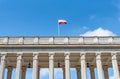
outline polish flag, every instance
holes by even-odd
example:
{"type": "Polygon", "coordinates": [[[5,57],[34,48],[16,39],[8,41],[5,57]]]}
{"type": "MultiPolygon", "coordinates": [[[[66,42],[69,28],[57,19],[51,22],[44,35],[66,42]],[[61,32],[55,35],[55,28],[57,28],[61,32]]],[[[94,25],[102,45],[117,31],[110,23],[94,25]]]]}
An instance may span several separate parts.
{"type": "Polygon", "coordinates": [[[65,20],[58,20],[58,24],[67,24],[67,21],[65,20]]]}

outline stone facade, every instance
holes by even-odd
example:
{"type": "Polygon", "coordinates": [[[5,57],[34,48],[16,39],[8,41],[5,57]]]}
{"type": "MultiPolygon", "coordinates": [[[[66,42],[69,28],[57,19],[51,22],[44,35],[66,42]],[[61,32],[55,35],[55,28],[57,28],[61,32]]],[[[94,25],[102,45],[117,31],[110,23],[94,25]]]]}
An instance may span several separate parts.
{"type": "Polygon", "coordinates": [[[39,74],[40,68],[49,68],[49,79],[54,79],[54,68],[61,68],[63,69],[63,73],[64,79],[71,79],[70,76],[70,68],[76,68],[76,72],[77,76],[78,79],[87,79],[86,67],[90,69],[91,79],[95,79],[94,69],[97,68],[98,75],[98,79],[109,79],[108,70],[108,68],[112,67],[113,68],[114,76],[115,79],[120,79],[119,71],[120,69],[120,37],[0,37],[0,79],[4,79],[4,71],[6,67],[8,70],[7,79],[11,79],[12,69],[15,68],[16,68],[16,79],[25,79],[26,70],[28,67],[29,61],[31,64],[30,68],[33,68],[33,72],[32,79],[39,79],[39,74]],[[103,73],[104,71],[104,75],[103,73]]]}

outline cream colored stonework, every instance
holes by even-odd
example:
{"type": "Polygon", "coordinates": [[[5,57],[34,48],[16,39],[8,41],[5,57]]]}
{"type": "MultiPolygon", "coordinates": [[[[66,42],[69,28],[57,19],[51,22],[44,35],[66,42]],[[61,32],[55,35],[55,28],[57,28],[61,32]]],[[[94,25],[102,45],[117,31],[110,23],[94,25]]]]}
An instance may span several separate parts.
{"type": "Polygon", "coordinates": [[[107,69],[109,68],[113,68],[114,74],[115,79],[120,79],[119,77],[119,73],[120,57],[120,37],[0,37],[0,79],[4,79],[4,69],[7,68],[8,68],[8,77],[11,77],[13,67],[14,68],[16,68],[16,79],[25,79],[26,72],[28,65],[29,62],[32,65],[29,67],[33,68],[33,73],[32,77],[33,79],[37,79],[40,78],[39,72],[40,68],[49,68],[49,79],[54,79],[54,68],[58,68],[58,61],[60,64],[60,68],[63,68],[63,73],[64,79],[71,79],[70,75],[70,68],[76,68],[77,72],[76,70],[78,79],[87,79],[86,72],[86,68],[90,68],[91,76],[91,78],[95,79],[94,68],[97,68],[98,75],[99,79],[106,79],[108,78],[108,74],[107,69]],[[103,73],[104,71],[104,75],[103,73]]]}

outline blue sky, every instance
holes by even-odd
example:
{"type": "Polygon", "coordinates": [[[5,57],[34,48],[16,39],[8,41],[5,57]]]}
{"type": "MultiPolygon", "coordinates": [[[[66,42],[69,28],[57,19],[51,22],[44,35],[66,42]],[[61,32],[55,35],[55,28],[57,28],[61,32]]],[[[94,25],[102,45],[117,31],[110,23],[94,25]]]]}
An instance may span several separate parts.
{"type": "MultiPolygon", "coordinates": [[[[0,36],[57,36],[58,31],[57,28],[57,23],[58,19],[63,19],[67,20],[68,24],[64,25],[60,25],[60,36],[77,36],[82,35],[86,36],[95,35],[104,35],[115,36],[115,35],[119,36],[120,34],[119,30],[120,28],[120,1],[118,0],[0,0],[0,36]]],[[[111,76],[113,75],[111,70],[110,74],[111,76]]],[[[73,77],[75,77],[74,74],[73,77]]]]}
{"type": "Polygon", "coordinates": [[[60,36],[78,36],[90,30],[94,30],[100,27],[104,29],[107,29],[118,35],[120,35],[119,28],[120,30],[120,5],[119,7],[120,1],[118,0],[0,0],[0,35],[3,36],[57,36],[57,23],[58,19],[63,19],[67,20],[68,24],[66,25],[62,25],[60,26],[61,32],[60,36]]]}

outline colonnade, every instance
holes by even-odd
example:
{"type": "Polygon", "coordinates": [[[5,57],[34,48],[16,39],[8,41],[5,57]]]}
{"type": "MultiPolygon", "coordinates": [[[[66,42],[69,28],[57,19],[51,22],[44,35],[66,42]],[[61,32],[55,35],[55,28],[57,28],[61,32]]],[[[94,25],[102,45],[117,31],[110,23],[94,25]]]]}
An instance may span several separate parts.
{"type": "MultiPolygon", "coordinates": [[[[108,67],[107,65],[103,66],[102,64],[101,57],[101,53],[96,53],[96,66],[98,75],[98,79],[109,79],[108,71],[108,67]],[[104,75],[103,73],[104,71],[104,75]]],[[[84,53],[80,53],[80,63],[79,61],[80,65],[75,67],[77,68],[76,69],[77,79],[87,79],[86,62],[87,64],[86,59],[86,54],[84,53]]],[[[16,78],[14,79],[25,79],[26,69],[26,67],[24,66],[22,66],[22,55],[24,54],[20,53],[18,54],[17,55],[16,73],[16,78]]],[[[63,78],[66,79],[71,79],[70,68],[70,54],[69,52],[65,52],[64,54],[65,58],[64,61],[65,59],[64,63],[65,62],[64,66],[62,66],[63,72],[63,78]]],[[[39,54],[39,53],[33,53],[33,64],[32,79],[39,79],[40,77],[39,78],[40,70],[40,66],[38,66],[39,60],[38,62],[39,54]]],[[[117,59],[117,55],[116,53],[112,53],[111,56],[112,65],[114,74],[114,78],[116,79],[120,79],[118,64],[117,59]]],[[[50,52],[49,55],[49,79],[54,79],[54,54],[55,54],[54,52],[50,52]]],[[[1,53],[1,57],[0,70],[0,79],[4,79],[4,75],[6,60],[6,55],[8,54],[1,53]]],[[[91,79],[95,79],[95,77],[94,70],[95,66],[90,66],[89,69],[90,69],[91,79]]],[[[8,69],[7,79],[11,79],[12,69],[13,69],[12,66],[9,66],[7,67],[8,69]]]]}

